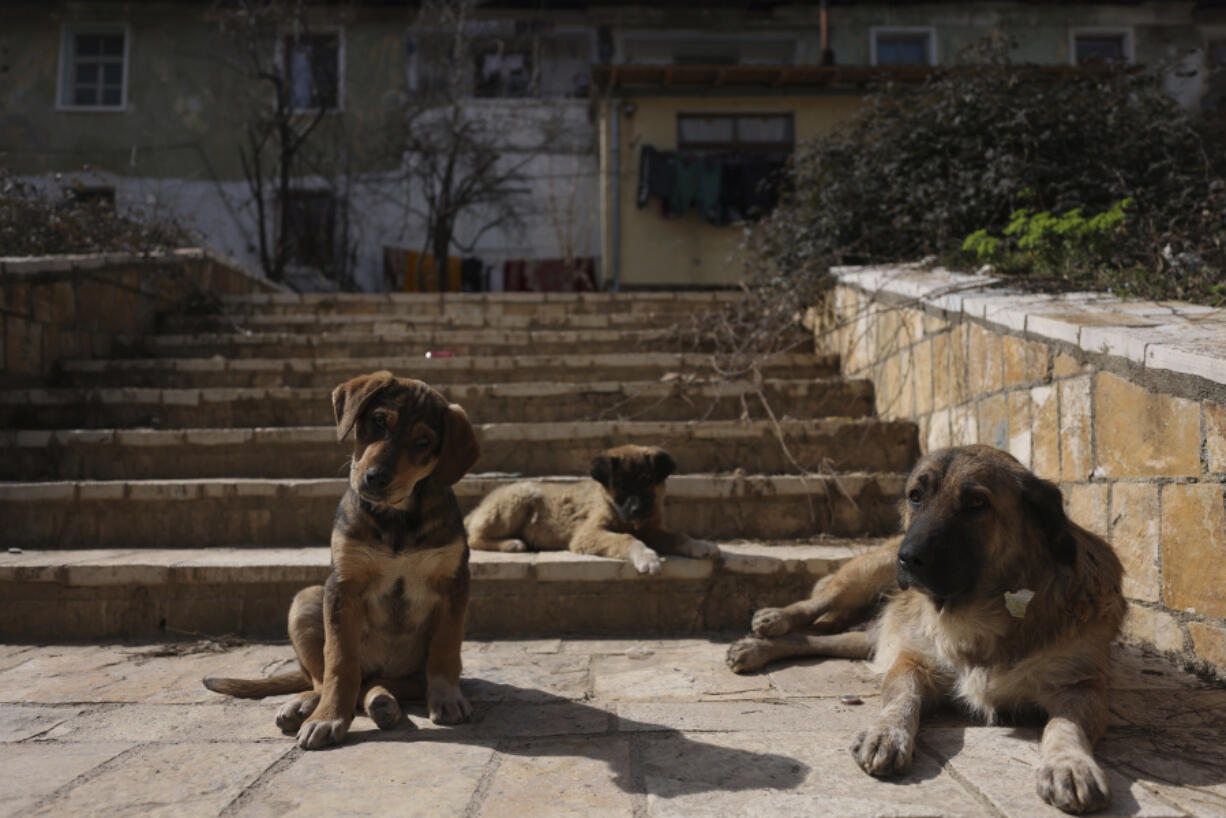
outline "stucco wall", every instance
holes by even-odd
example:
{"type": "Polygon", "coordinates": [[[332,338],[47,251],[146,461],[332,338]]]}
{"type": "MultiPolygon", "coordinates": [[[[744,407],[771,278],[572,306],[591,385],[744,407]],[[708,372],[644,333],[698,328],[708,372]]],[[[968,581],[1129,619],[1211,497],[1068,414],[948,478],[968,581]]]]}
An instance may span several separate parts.
{"type": "Polygon", "coordinates": [[[1127,569],[1123,589],[1131,604],[1124,637],[1226,676],[1226,311],[1178,303],[1124,301],[1100,294],[1029,295],[993,288],[992,280],[913,268],[842,268],[826,303],[810,315],[821,348],[841,354],[845,375],[873,380],[881,417],[916,421],[924,450],[979,442],[1006,449],[1038,474],[1061,485],[1070,517],[1111,541],[1127,569]]]}

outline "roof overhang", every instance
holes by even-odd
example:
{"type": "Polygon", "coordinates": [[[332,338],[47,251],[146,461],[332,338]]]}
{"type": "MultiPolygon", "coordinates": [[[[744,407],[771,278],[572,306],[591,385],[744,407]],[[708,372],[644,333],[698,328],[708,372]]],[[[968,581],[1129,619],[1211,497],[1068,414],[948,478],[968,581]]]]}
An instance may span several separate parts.
{"type": "Polygon", "coordinates": [[[844,67],[800,66],[642,65],[597,65],[592,67],[592,84],[597,91],[631,90],[657,93],[668,90],[739,88],[751,89],[840,90],[856,89],[884,82],[921,82],[938,70],[927,66],[883,67],[848,66],[844,67]]]}

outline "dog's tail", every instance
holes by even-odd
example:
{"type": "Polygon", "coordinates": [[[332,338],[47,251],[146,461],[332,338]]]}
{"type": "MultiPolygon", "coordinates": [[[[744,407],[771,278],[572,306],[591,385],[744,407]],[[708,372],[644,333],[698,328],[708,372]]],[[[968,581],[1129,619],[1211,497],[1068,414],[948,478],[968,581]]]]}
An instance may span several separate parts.
{"type": "Polygon", "coordinates": [[[214,692],[239,698],[257,699],[273,695],[301,692],[311,689],[312,683],[307,674],[300,670],[261,679],[248,680],[243,679],[207,677],[202,680],[205,687],[214,692]]]}

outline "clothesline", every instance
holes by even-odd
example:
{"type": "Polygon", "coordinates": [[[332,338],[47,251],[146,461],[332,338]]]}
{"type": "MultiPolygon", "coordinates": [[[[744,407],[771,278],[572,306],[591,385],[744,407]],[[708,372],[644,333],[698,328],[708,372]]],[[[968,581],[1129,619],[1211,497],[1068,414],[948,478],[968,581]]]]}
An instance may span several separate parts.
{"type": "Polygon", "coordinates": [[[682,217],[694,206],[701,218],[711,224],[720,225],[757,218],[774,207],[777,200],[777,179],[787,161],[783,157],[747,152],[702,153],[679,151],[661,151],[648,144],[641,148],[636,204],[641,209],[646,207],[653,196],[661,200],[664,217],[682,217]]]}

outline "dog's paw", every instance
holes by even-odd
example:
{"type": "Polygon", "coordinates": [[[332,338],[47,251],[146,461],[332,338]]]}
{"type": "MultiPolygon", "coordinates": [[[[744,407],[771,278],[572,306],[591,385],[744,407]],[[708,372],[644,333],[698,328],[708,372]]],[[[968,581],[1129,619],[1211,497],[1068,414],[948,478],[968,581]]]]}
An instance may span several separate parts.
{"type": "Polygon", "coordinates": [[[371,697],[366,703],[367,715],[380,730],[388,730],[397,726],[402,718],[402,711],[396,699],[389,693],[384,692],[371,697]]]}
{"type": "Polygon", "coordinates": [[[305,720],[311,716],[319,702],[319,694],[312,692],[308,692],[295,697],[281,705],[276,714],[275,720],[278,728],[286,734],[292,734],[297,732],[305,720]]]}
{"type": "Polygon", "coordinates": [[[660,573],[662,562],[658,553],[642,543],[636,543],[635,547],[629,552],[629,559],[639,573],[652,575],[660,573]]]}
{"type": "Polygon", "coordinates": [[[1041,763],[1037,779],[1037,793],[1045,801],[1066,812],[1078,814],[1097,810],[1106,806],[1111,798],[1109,785],[1103,771],[1093,758],[1079,753],[1062,754],[1051,760],[1044,759],[1041,763]]]}
{"type": "Polygon", "coordinates": [[[744,673],[760,669],[770,660],[768,645],[761,640],[750,637],[745,637],[730,645],[726,655],[726,662],[732,671],[739,673],[744,673]]]}
{"type": "Polygon", "coordinates": [[[351,720],[343,718],[324,719],[312,717],[303,723],[297,734],[297,743],[300,748],[307,750],[315,750],[341,743],[347,735],[351,720]]]}
{"type": "Polygon", "coordinates": [[[456,724],[469,720],[473,709],[457,687],[445,682],[434,682],[429,685],[427,700],[429,716],[434,723],[441,724],[456,724]]]}
{"type": "Polygon", "coordinates": [[[500,541],[498,550],[507,553],[522,553],[528,550],[527,544],[521,539],[512,538],[500,541]]]}
{"type": "Polygon", "coordinates": [[[858,764],[865,772],[877,777],[887,777],[903,773],[910,765],[914,749],[914,738],[904,728],[893,725],[875,725],[859,734],[853,743],[851,751],[858,764]]]}
{"type": "Polygon", "coordinates": [[[756,635],[766,637],[782,636],[790,631],[791,627],[789,620],[783,610],[778,608],[764,608],[756,611],[752,617],[751,630],[756,635]]]}

